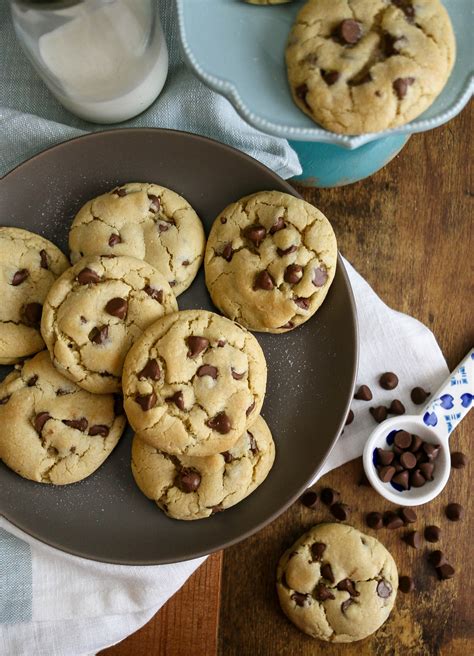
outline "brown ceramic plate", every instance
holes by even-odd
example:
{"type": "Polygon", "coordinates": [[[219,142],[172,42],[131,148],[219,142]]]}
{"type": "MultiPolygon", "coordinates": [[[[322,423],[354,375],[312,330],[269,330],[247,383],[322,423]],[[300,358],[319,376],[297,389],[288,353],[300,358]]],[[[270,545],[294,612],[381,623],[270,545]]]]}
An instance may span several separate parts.
{"type": "MultiPolygon", "coordinates": [[[[39,540],[72,554],[110,563],[146,565],[166,563],[189,559],[226,547],[254,533],[285,510],[298,496],[320,468],[342,428],[352,395],[357,365],[357,326],[353,297],[343,263],[339,257],[337,274],[326,300],[315,316],[300,328],[283,335],[256,335],[264,350],[268,365],[268,386],[263,413],[272,430],[277,446],[276,462],[267,480],[256,492],[235,507],[202,521],[182,522],[169,519],[137,490],[130,471],[131,430],[127,431],[115,451],[96,473],[79,483],[59,488],[26,481],[0,463],[0,510],[8,520],[39,540]]],[[[92,134],[55,146],[19,166],[0,181],[0,224],[25,228],[41,234],[67,252],[67,232],[76,210],[88,199],[122,182],[151,181],[169,187],[188,199],[202,219],[208,232],[216,215],[230,202],[256,191],[273,189],[297,195],[292,187],[260,163],[228,146],[191,134],[157,129],[124,129],[92,134]]],[[[213,309],[201,272],[189,290],[179,298],[179,307],[213,309]]],[[[9,369],[1,367],[2,378],[9,369]]]]}

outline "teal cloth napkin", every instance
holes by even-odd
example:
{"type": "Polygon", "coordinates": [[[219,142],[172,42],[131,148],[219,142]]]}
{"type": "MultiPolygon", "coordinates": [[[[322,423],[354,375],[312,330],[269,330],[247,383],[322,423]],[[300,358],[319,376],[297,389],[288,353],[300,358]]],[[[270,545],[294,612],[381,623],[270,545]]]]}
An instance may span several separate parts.
{"type": "MultiPolygon", "coordinates": [[[[243,121],[226,99],[207,88],[187,69],[181,56],[174,1],[170,0],[157,0],[169,50],[170,64],[168,79],[161,94],[151,107],[139,116],[115,127],[160,127],[184,130],[200,134],[236,147],[259,160],[285,179],[301,173],[301,168],[296,154],[290,147],[287,141],[258,132],[243,121]]],[[[85,133],[111,127],[89,123],[76,117],[60,105],[32,68],[16,40],[10,16],[9,3],[5,0],[0,2],[0,177],[33,154],[57,143],[85,133]]]]}

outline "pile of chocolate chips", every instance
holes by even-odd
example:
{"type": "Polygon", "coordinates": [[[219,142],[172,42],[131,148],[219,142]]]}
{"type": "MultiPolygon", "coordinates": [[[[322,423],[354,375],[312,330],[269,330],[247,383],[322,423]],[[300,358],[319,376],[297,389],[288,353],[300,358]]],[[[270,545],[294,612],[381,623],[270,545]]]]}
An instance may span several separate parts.
{"type": "Polygon", "coordinates": [[[435,468],[435,461],[440,451],[440,445],[423,441],[418,435],[412,434],[404,430],[398,430],[395,435],[393,441],[393,449],[376,448],[376,466],[380,480],[385,483],[391,483],[405,491],[411,487],[420,488],[427,482],[432,480],[435,468]]]}

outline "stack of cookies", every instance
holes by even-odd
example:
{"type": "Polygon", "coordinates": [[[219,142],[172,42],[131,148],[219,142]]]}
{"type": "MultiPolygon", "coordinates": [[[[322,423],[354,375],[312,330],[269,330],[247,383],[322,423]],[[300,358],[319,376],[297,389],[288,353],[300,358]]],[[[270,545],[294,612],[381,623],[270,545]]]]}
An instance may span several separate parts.
{"type": "Polygon", "coordinates": [[[274,463],[275,449],[270,430],[260,414],[266,389],[267,367],[263,351],[250,330],[278,333],[289,332],[309,319],[323,302],[335,274],[337,251],[334,233],[327,219],[314,206],[281,192],[259,192],[229,205],[215,220],[207,244],[200,219],[189,203],[175,192],[155,184],[135,183],[121,186],[86,203],[74,219],[69,236],[72,266],[55,246],[38,235],[14,228],[0,228],[0,280],[6,300],[1,310],[0,364],[22,363],[0,384],[1,460],[20,475],[37,482],[63,484],[79,481],[92,473],[104,462],[119,440],[128,420],[135,432],[132,448],[132,471],[139,488],[170,517],[189,520],[207,517],[240,502],[264,481],[274,463]],[[202,309],[179,311],[176,296],[190,287],[204,258],[207,287],[214,302],[226,317],[202,309]]]}

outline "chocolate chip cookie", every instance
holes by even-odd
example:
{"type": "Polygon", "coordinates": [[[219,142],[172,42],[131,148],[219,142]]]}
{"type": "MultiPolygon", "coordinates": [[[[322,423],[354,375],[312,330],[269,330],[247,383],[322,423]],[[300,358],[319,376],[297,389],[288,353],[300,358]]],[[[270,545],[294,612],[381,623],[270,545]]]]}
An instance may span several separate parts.
{"type": "Polygon", "coordinates": [[[262,417],[258,417],[251,427],[245,431],[232,448],[223,453],[204,457],[182,456],[173,456],[159,451],[135,436],[132,447],[132,470],[136,483],[144,494],[155,502],[167,515],[176,519],[191,520],[209,517],[238,503],[253,492],[266,478],[274,462],[275,448],[270,430],[262,417]]]}
{"type": "Polygon", "coordinates": [[[156,448],[169,454],[195,456],[207,456],[229,450],[258,415],[263,403],[267,374],[264,354],[255,337],[243,328],[223,317],[205,310],[188,310],[164,317],[148,328],[132,347],[125,361],[123,376],[124,406],[128,419],[140,438],[156,448]]]}
{"type": "Polygon", "coordinates": [[[330,223],[320,211],[305,201],[281,192],[269,191],[250,195],[228,206],[215,220],[210,233],[205,255],[205,267],[206,283],[214,303],[226,316],[255,331],[278,333],[286,332],[302,324],[314,314],[324,300],[335,275],[337,255],[336,239],[330,223]]]}
{"type": "Polygon", "coordinates": [[[396,565],[391,555],[379,541],[347,525],[327,523],[315,526],[305,534],[282,556],[277,569],[277,590],[281,606],[288,618],[301,630],[311,636],[330,642],[350,642],[363,639],[378,629],[387,619],[394,605],[398,586],[398,575],[396,565]]]}
{"type": "Polygon", "coordinates": [[[190,286],[196,275],[201,264],[205,245],[205,235],[201,221],[191,205],[182,197],[170,189],[152,183],[131,183],[123,185],[87,202],[76,216],[71,227],[69,238],[72,263],[76,263],[82,256],[111,254],[132,256],[145,260],[163,274],[177,296],[190,286]]]}
{"type": "Polygon", "coordinates": [[[165,314],[176,312],[178,308],[174,294],[162,274],[143,260],[125,256],[90,256],[81,260],[61,276],[52,287],[45,301],[41,327],[41,332],[54,364],[62,374],[90,392],[101,394],[121,391],[121,376],[124,359],[133,342],[140,337],[145,328],[165,314]]]}
{"type": "Polygon", "coordinates": [[[56,246],[41,236],[19,228],[0,227],[0,292],[2,301],[0,307],[0,364],[12,364],[43,349],[44,343],[39,330],[43,303],[51,286],[58,276],[66,270],[69,264],[66,258],[56,246]]]}
{"type": "Polygon", "coordinates": [[[402,125],[417,117],[429,107],[445,86],[455,61],[455,39],[448,13],[439,0],[320,0],[306,4],[299,13],[290,34],[286,54],[289,84],[295,103],[317,123],[334,132],[349,134],[375,132],[402,125]]]}
{"type": "Polygon", "coordinates": [[[112,395],[95,396],[83,390],[59,373],[53,366],[47,351],[43,351],[9,374],[0,385],[0,459],[11,469],[23,477],[37,482],[63,485],[80,481],[94,472],[108,457],[116,445],[124,429],[126,420],[120,405],[112,395]]]}

